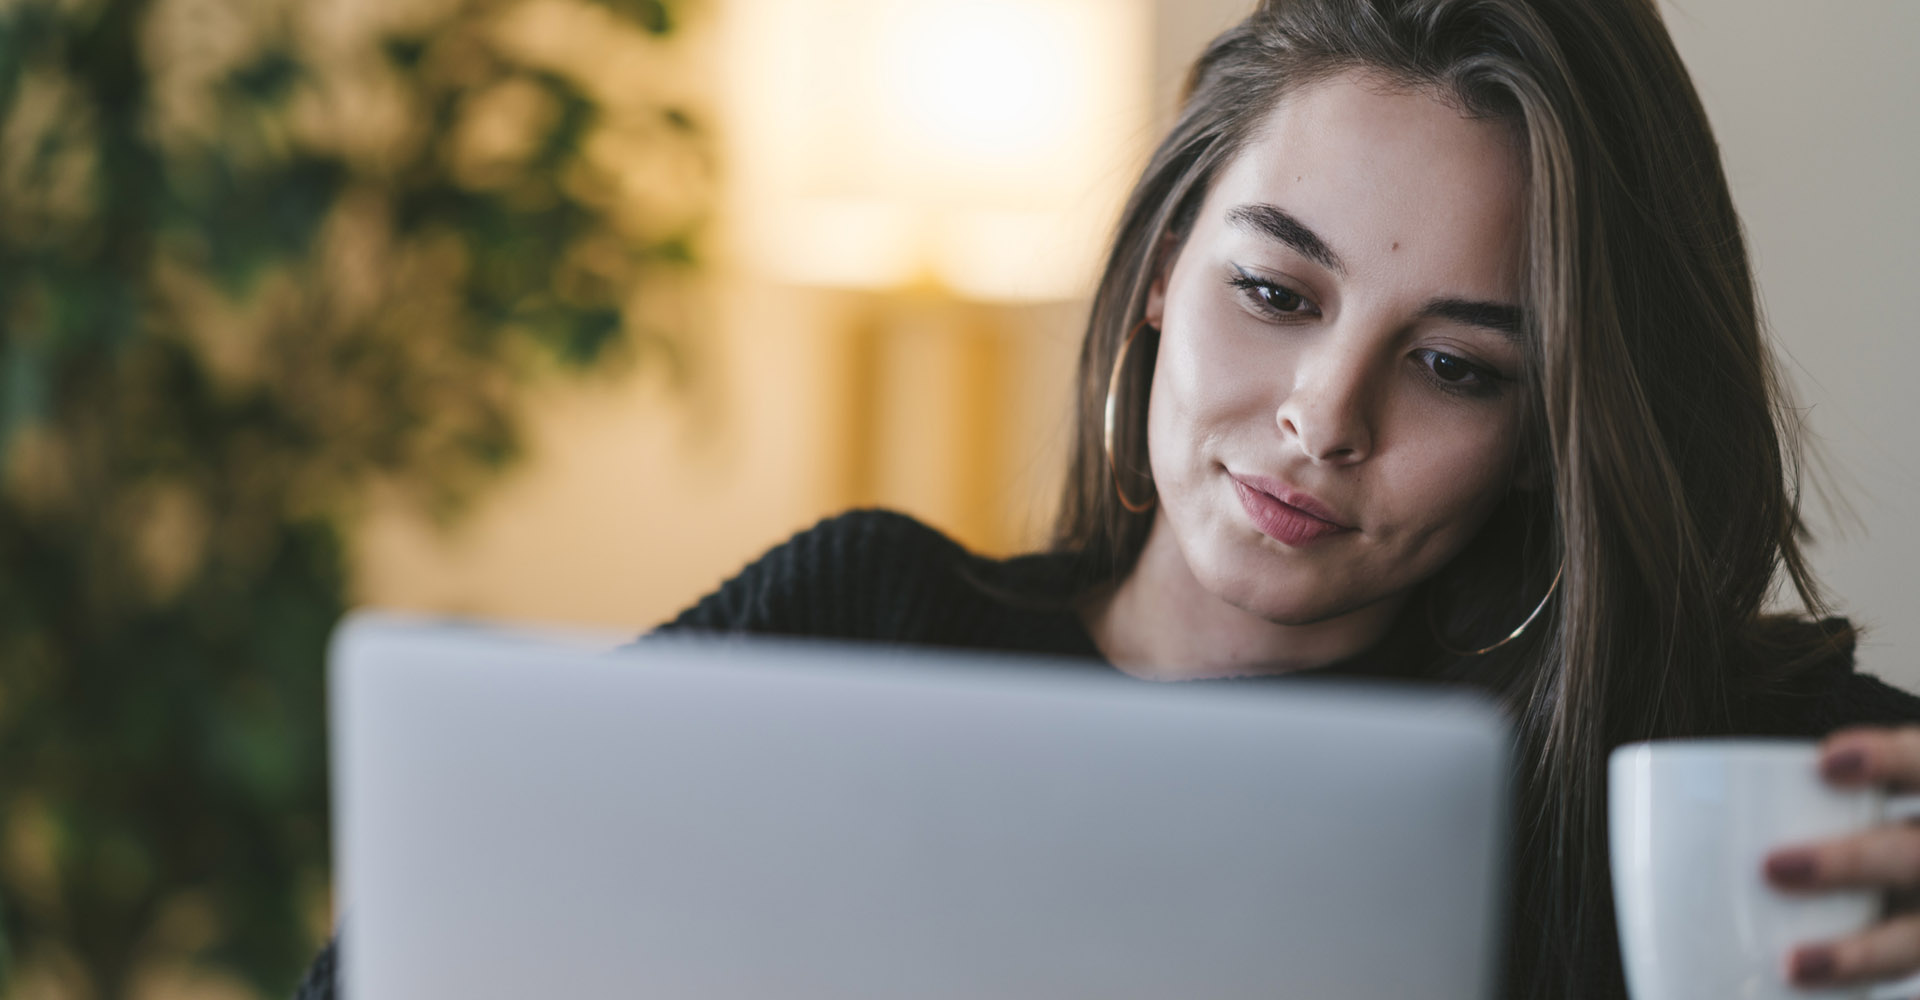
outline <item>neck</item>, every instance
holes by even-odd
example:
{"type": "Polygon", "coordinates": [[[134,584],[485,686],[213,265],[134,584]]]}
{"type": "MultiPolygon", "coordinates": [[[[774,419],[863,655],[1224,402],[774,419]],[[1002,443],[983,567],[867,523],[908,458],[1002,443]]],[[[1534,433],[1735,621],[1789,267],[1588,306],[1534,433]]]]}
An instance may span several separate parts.
{"type": "Polygon", "coordinates": [[[1223,600],[1206,589],[1193,574],[1162,514],[1157,513],[1141,555],[1130,572],[1116,585],[1089,598],[1080,614],[1101,653],[1120,670],[1148,680],[1169,681],[1281,674],[1318,668],[1356,655],[1378,642],[1398,615],[1404,598],[1382,601],[1327,619],[1304,624],[1281,624],[1223,600]]]}

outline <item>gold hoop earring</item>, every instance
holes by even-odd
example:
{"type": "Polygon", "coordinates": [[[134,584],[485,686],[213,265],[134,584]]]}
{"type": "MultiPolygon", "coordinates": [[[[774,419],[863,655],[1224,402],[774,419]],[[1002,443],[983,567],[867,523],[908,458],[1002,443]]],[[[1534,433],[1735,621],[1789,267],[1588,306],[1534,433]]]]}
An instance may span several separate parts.
{"type": "Polygon", "coordinates": [[[1118,350],[1110,376],[1104,411],[1104,444],[1110,472],[1116,493],[1122,506],[1132,513],[1144,513],[1153,509],[1157,502],[1157,496],[1143,503],[1136,503],[1127,496],[1122,486],[1114,456],[1114,445],[1116,429],[1117,394],[1123,369],[1132,344],[1141,330],[1149,326],[1144,318],[1129,331],[1118,350]]]}
{"type": "Polygon", "coordinates": [[[1543,598],[1521,624],[1505,637],[1490,645],[1474,650],[1461,650],[1453,648],[1442,639],[1440,630],[1434,621],[1432,603],[1428,604],[1429,628],[1435,642],[1443,651],[1456,656],[1479,656],[1501,648],[1521,636],[1541,614],[1554,595],[1564,573],[1565,563],[1564,558],[1543,598]]]}

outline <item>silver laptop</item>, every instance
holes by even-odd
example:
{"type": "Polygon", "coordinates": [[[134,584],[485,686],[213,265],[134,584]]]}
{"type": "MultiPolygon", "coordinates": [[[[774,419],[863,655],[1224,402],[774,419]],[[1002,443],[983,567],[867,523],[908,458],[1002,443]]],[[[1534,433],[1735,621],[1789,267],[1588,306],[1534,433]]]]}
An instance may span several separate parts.
{"type": "Polygon", "coordinates": [[[800,642],[655,640],[624,651],[605,641],[359,614],[336,634],[330,662],[336,870],[346,1000],[641,997],[662,1000],[1184,1000],[1241,998],[1482,1000],[1495,994],[1506,853],[1508,734],[1493,707],[1471,696],[1319,682],[1154,684],[1094,664],[800,642]]]}

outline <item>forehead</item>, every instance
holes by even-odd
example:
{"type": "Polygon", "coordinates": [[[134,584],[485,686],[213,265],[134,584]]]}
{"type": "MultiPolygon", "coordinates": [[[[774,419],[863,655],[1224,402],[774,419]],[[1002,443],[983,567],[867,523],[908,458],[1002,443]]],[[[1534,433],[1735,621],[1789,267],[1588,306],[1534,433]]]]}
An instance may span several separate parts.
{"type": "Polygon", "coordinates": [[[1395,86],[1363,74],[1344,74],[1294,91],[1270,111],[1208,195],[1206,214],[1216,225],[1237,205],[1275,204],[1302,221],[1332,247],[1355,278],[1397,277],[1422,284],[1449,284],[1447,291],[1514,299],[1518,282],[1525,184],[1521,154],[1509,124],[1468,117],[1430,91],[1395,86]]]}

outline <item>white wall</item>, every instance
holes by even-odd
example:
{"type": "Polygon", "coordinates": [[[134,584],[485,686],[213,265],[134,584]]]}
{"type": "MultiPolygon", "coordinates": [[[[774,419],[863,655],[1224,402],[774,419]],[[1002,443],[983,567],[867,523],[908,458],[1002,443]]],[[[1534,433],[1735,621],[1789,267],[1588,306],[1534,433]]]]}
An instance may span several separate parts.
{"type": "Polygon", "coordinates": [[[1857,524],[1816,508],[1814,560],[1841,610],[1871,629],[1861,656],[1861,666],[1902,687],[1920,691],[1920,321],[1920,56],[1920,2],[1898,0],[1663,0],[1663,12],[1711,117],[1749,238],[1767,314],[1842,498],[1852,506],[1857,524]]]}

